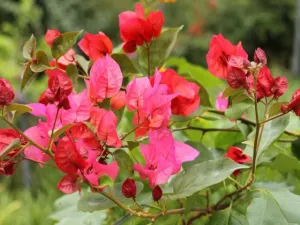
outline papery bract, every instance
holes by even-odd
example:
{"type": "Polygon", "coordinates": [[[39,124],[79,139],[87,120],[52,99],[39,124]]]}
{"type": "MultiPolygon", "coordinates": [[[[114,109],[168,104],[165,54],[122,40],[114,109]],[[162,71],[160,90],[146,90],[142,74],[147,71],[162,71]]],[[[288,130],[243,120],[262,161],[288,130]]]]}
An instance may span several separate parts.
{"type": "Polygon", "coordinates": [[[299,116],[300,116],[300,89],[297,89],[294,93],[290,102],[287,106],[283,105],[281,108],[281,110],[283,113],[287,113],[289,111],[293,110],[296,115],[299,116]]]}
{"type": "Polygon", "coordinates": [[[68,101],[70,105],[69,109],[68,110],[64,110],[62,111],[60,120],[63,125],[64,125],[81,122],[88,120],[90,117],[91,102],[88,96],[87,90],[83,90],[82,92],[77,94],[73,93],[68,96],[68,101]]]}
{"type": "MultiPolygon", "coordinates": [[[[12,129],[8,128],[3,128],[5,129],[0,129],[0,154],[14,139],[19,138],[20,138],[20,136],[18,132],[12,129]]],[[[16,150],[15,150],[12,152],[9,153],[12,154],[16,152],[16,150]]]]}
{"type": "Polygon", "coordinates": [[[136,46],[141,46],[145,42],[149,43],[153,37],[159,37],[164,22],[164,18],[162,12],[160,11],[155,12],[151,12],[145,20],[144,15],[144,7],[140,4],[136,4],[135,12],[129,11],[122,12],[119,16],[119,23],[121,38],[125,43],[123,46],[123,50],[128,53],[130,53],[136,50],[136,46]]]}
{"type": "Polygon", "coordinates": [[[228,67],[227,80],[228,83],[230,87],[237,89],[238,88],[245,87],[243,88],[247,87],[246,73],[241,69],[240,68],[232,67],[228,67]]]}
{"type": "Polygon", "coordinates": [[[195,110],[199,108],[200,100],[199,94],[200,88],[197,84],[188,81],[182,77],[178,75],[175,71],[171,69],[168,69],[160,74],[163,76],[160,83],[168,86],[168,93],[170,94],[174,94],[174,93],[178,94],[178,96],[172,100],[171,106],[172,112],[172,114],[179,115],[187,116],[194,112],[195,110]]]}
{"type": "Polygon", "coordinates": [[[86,79],[86,84],[88,88],[89,96],[93,104],[96,104],[97,102],[101,102],[106,98],[110,98],[117,94],[121,87],[123,78],[122,73],[119,66],[111,56],[107,55],[106,56],[99,58],[93,65],[90,72],[90,79],[88,82],[86,79]]]}
{"type": "Polygon", "coordinates": [[[168,94],[168,88],[165,84],[160,84],[161,80],[161,76],[160,72],[156,71],[154,78],[154,82],[153,87],[148,89],[143,96],[143,105],[136,113],[134,117],[134,124],[137,125],[140,123],[144,124],[136,130],[136,136],[140,136],[145,134],[148,129],[158,129],[162,127],[166,127],[168,125],[169,119],[171,115],[171,101],[179,95],[177,93],[173,94],[168,94]]]}
{"type": "MultiPolygon", "coordinates": [[[[84,171],[84,175],[87,180],[92,184],[95,186],[97,186],[101,185],[101,176],[104,175],[109,176],[113,181],[117,177],[119,169],[116,161],[111,162],[110,164],[102,163],[97,161],[97,157],[99,156],[99,153],[95,151],[91,150],[88,153],[88,158],[87,162],[88,164],[85,169],[84,171]]],[[[100,155],[104,155],[102,154],[100,153],[100,155]]]]}
{"type": "Polygon", "coordinates": [[[2,78],[0,78],[0,106],[3,105],[7,105],[11,103],[15,96],[14,91],[11,85],[6,79],[2,78]]]}
{"type": "Polygon", "coordinates": [[[228,62],[231,56],[240,56],[246,59],[249,57],[243,48],[241,42],[238,43],[238,45],[233,45],[226,39],[220,34],[218,35],[214,35],[211,40],[209,48],[209,51],[206,56],[207,66],[208,64],[208,70],[215,76],[221,78],[227,78],[227,70],[228,62]]]}
{"type": "Polygon", "coordinates": [[[77,174],[67,174],[63,177],[62,177],[57,186],[57,190],[58,189],[64,193],[66,194],[70,194],[73,193],[79,189],[80,189],[80,187],[77,182],[79,177],[77,174]]]}
{"type": "Polygon", "coordinates": [[[107,111],[104,109],[102,109],[94,107],[91,111],[91,124],[96,127],[95,128],[95,132],[96,132],[99,139],[99,140],[104,141],[107,145],[116,147],[120,147],[121,145],[121,141],[118,136],[116,129],[117,125],[117,120],[118,120],[116,116],[111,110],[107,111]]]}
{"type": "MultiPolygon", "coordinates": [[[[257,80],[257,84],[262,91],[264,96],[269,97],[272,95],[271,89],[273,84],[273,80],[274,80],[272,76],[270,71],[267,66],[264,66],[260,71],[257,80]]],[[[260,99],[259,96],[258,98],[260,99]]]]}
{"type": "Polygon", "coordinates": [[[134,77],[132,81],[127,85],[126,92],[126,104],[129,111],[137,110],[142,108],[144,104],[144,96],[147,91],[151,88],[151,85],[149,79],[146,77],[140,78],[136,78],[134,77]]]}
{"type": "Polygon", "coordinates": [[[78,169],[83,170],[81,169],[85,169],[86,163],[78,151],[75,144],[72,140],[67,137],[63,137],[59,142],[56,149],[54,159],[56,164],[60,170],[66,173],[73,174],[77,173],[78,169]]]}
{"type": "MultiPolygon", "coordinates": [[[[49,128],[47,124],[43,122],[39,122],[37,126],[35,126],[31,127],[24,131],[24,134],[29,138],[39,145],[44,148],[47,148],[50,140],[48,133],[49,128]]],[[[24,153],[27,158],[37,161],[44,162],[48,161],[50,158],[49,156],[36,147],[31,145],[32,146],[29,146],[24,149],[24,153]]]]}
{"type": "Polygon", "coordinates": [[[48,81],[48,87],[54,96],[54,100],[60,102],[61,102],[67,98],[71,93],[73,89],[73,85],[71,80],[66,73],[58,69],[54,69],[56,70],[46,70],[46,72],[49,78],[48,81]]]}
{"type": "MultiPolygon", "coordinates": [[[[243,155],[243,150],[237,147],[233,146],[230,146],[226,154],[224,156],[231,159],[237,163],[242,164],[251,162],[253,160],[250,157],[244,154],[243,155]]],[[[240,173],[240,172],[241,171],[237,170],[232,173],[236,176],[240,173]]]]}
{"type": "Polygon", "coordinates": [[[286,78],[281,76],[274,78],[273,84],[271,88],[271,91],[274,96],[274,98],[277,98],[281,96],[285,93],[288,88],[288,82],[286,78]]]}
{"type": "Polygon", "coordinates": [[[111,108],[115,110],[118,110],[124,107],[126,103],[126,95],[125,91],[121,91],[119,92],[111,98],[110,103],[111,108]]]}
{"type": "Polygon", "coordinates": [[[59,68],[63,70],[66,70],[67,66],[70,64],[76,65],[75,52],[73,49],[70,49],[66,54],[60,57],[57,61],[54,59],[50,61],[50,66],[55,67],[57,62],[59,68]]]}
{"type": "Polygon", "coordinates": [[[112,53],[113,46],[111,41],[103,32],[99,32],[98,34],[85,33],[84,38],[80,40],[78,44],[80,48],[91,60],[95,61],[99,58],[112,53]]]}
{"type": "Polygon", "coordinates": [[[222,95],[223,97],[223,92],[220,92],[217,97],[215,105],[216,109],[220,110],[221,111],[226,111],[228,109],[228,105],[229,105],[228,99],[227,97],[223,98],[222,95]]]}
{"type": "Polygon", "coordinates": [[[134,170],[140,174],[141,179],[149,179],[149,183],[150,187],[154,187],[156,185],[165,183],[169,180],[170,176],[179,172],[181,167],[182,163],[187,161],[191,161],[196,158],[199,154],[199,152],[191,147],[179,141],[175,141],[170,131],[166,128],[163,128],[159,130],[154,130],[149,132],[149,136],[150,144],[141,146],[141,151],[145,159],[146,163],[144,167],[139,164],[134,164],[134,170]]]}
{"type": "Polygon", "coordinates": [[[15,162],[14,162],[9,159],[5,160],[0,160],[0,175],[9,176],[13,175],[15,171],[15,162]]]}
{"type": "Polygon", "coordinates": [[[263,66],[267,64],[267,58],[266,54],[261,48],[257,48],[254,53],[254,60],[256,63],[260,63],[263,66]]]}
{"type": "Polygon", "coordinates": [[[45,35],[45,40],[47,44],[47,45],[51,47],[53,42],[57,37],[61,36],[61,32],[56,29],[48,29],[45,35]]]}

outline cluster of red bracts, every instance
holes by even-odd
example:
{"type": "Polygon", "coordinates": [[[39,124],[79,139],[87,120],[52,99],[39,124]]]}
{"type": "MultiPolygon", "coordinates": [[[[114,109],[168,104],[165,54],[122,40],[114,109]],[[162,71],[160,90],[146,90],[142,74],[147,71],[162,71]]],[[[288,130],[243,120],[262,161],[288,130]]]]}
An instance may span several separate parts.
{"type": "Polygon", "coordinates": [[[124,52],[128,53],[132,53],[136,50],[137,46],[141,46],[145,43],[148,44],[155,38],[159,37],[163,26],[164,21],[164,17],[162,11],[156,11],[149,13],[145,19],[144,16],[144,7],[140,4],[136,4],[135,12],[129,11],[122,12],[119,16],[119,23],[121,38],[124,42],[123,48],[124,52]]]}
{"type": "MultiPolygon", "coordinates": [[[[20,161],[16,157],[21,149],[21,148],[8,152],[2,160],[0,160],[0,175],[10,176],[11,175],[15,172],[15,168],[16,164],[20,161]]],[[[22,145],[25,145],[27,142],[18,132],[12,129],[8,128],[3,128],[5,129],[0,129],[0,153],[14,140],[18,138],[20,139],[22,145]]]]}
{"type": "Polygon", "coordinates": [[[273,78],[270,71],[267,66],[267,57],[264,51],[259,47],[254,53],[254,59],[251,63],[248,59],[248,55],[243,48],[240,41],[237,46],[233,45],[220,34],[212,37],[209,51],[206,57],[209,71],[214,75],[221,78],[226,79],[230,87],[235,88],[245,88],[251,96],[255,88],[258,101],[259,100],[266,97],[272,97],[277,99],[284,94],[288,87],[288,82],[286,78],[281,76],[273,78]],[[253,79],[257,80],[256,85],[253,79]]]}
{"type": "MultiPolygon", "coordinates": [[[[276,100],[285,93],[288,87],[288,81],[284,76],[273,77],[267,65],[267,57],[265,52],[260,48],[256,49],[254,53],[254,58],[251,63],[248,59],[248,55],[243,48],[240,41],[236,46],[231,43],[220,34],[212,37],[208,54],[206,56],[209,71],[215,76],[224,79],[226,79],[230,87],[235,88],[243,88],[248,91],[249,95],[253,97],[254,89],[256,89],[256,96],[258,101],[262,99],[271,97],[276,100]]],[[[297,89],[293,95],[291,101],[288,105],[282,105],[281,110],[284,114],[293,110],[297,116],[300,116],[300,89],[297,89]]]]}

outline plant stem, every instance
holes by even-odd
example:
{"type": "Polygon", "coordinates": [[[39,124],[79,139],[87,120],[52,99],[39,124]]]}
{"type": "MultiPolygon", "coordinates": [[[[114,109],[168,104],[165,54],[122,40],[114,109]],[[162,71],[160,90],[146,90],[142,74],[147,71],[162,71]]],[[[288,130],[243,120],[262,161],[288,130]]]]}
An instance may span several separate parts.
{"type": "Polygon", "coordinates": [[[260,128],[259,118],[258,111],[257,92],[256,93],[257,87],[257,77],[254,76],[254,85],[255,93],[254,91],[255,109],[255,115],[256,129],[254,142],[253,155],[253,162],[252,167],[251,178],[249,179],[254,179],[256,167],[256,159],[259,146],[259,142],[260,128]]]}
{"type": "MultiPolygon", "coordinates": [[[[236,119],[239,120],[244,123],[247,124],[254,126],[256,126],[256,122],[245,118],[240,118],[236,119]]],[[[285,134],[290,135],[296,137],[300,137],[300,134],[296,132],[285,130],[284,132],[285,134]]],[[[210,109],[206,111],[209,112],[210,112],[218,114],[225,116],[225,112],[214,109],[210,109]]],[[[268,121],[272,120],[271,119],[270,117],[268,121]]]]}
{"type": "Polygon", "coordinates": [[[279,114],[269,118],[265,118],[264,120],[259,123],[262,124],[263,124],[269,121],[273,120],[282,116],[286,114],[284,113],[280,113],[282,114],[279,114]]]}
{"type": "Polygon", "coordinates": [[[56,113],[55,118],[51,132],[50,139],[48,145],[47,150],[49,153],[49,154],[53,156],[53,154],[51,150],[51,146],[53,141],[53,137],[56,123],[57,121],[60,108],[57,108],[57,109],[56,113]]]}
{"type": "Polygon", "coordinates": [[[207,132],[221,131],[234,132],[240,132],[240,130],[239,129],[225,128],[202,128],[190,126],[184,126],[186,127],[175,128],[171,130],[172,132],[186,130],[197,130],[207,132]]]}
{"type": "MultiPolygon", "coordinates": [[[[147,218],[152,219],[152,222],[155,222],[156,219],[162,216],[167,215],[180,214],[184,213],[185,209],[186,208],[172,209],[166,211],[162,211],[158,213],[152,213],[136,211],[128,207],[116,198],[113,195],[103,191],[99,191],[99,193],[108,198],[121,208],[125,210],[132,215],[139,217],[147,218]]],[[[215,211],[221,210],[226,208],[230,205],[228,204],[223,204],[218,206],[218,209],[215,204],[207,209],[196,208],[192,208],[190,211],[200,212],[199,213],[197,218],[211,213],[215,211]]]]}
{"type": "Polygon", "coordinates": [[[23,159],[31,161],[37,163],[42,164],[47,166],[52,167],[57,169],[57,166],[44,162],[31,159],[27,158],[28,157],[23,157],[23,159]]]}

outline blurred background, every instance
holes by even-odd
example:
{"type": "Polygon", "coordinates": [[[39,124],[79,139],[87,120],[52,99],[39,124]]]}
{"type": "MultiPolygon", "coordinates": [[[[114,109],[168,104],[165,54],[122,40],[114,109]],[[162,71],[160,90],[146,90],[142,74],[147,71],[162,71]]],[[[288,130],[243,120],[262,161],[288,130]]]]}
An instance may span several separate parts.
{"type": "MultiPolygon", "coordinates": [[[[166,27],[177,27],[184,24],[184,29],[180,34],[173,55],[184,57],[191,63],[206,67],[205,56],[207,52],[210,39],[213,34],[221,33],[235,45],[241,40],[251,59],[255,48],[260,47],[266,51],[272,72],[274,76],[284,75],[288,77],[290,86],[289,91],[285,96],[287,102],[293,91],[300,87],[300,29],[300,1],[292,0],[179,0],[145,0],[141,2],[151,9],[160,9],[164,11],[166,27]]],[[[49,52],[43,36],[48,28],[55,28],[63,32],[82,30],[92,33],[103,31],[112,39],[115,48],[121,43],[118,26],[118,14],[123,11],[134,9],[135,0],[29,0],[0,0],[0,76],[9,79],[18,91],[23,58],[22,57],[22,46],[32,33],[37,37],[38,48],[49,52]]],[[[53,210],[53,203],[61,194],[55,187],[61,175],[58,171],[45,167],[41,169],[35,165],[24,163],[18,169],[17,174],[10,178],[0,177],[0,225],[46,225],[55,223],[47,217],[53,210]]],[[[39,95],[46,87],[45,77],[41,74],[17,99],[21,102],[36,102],[39,95]]],[[[23,116],[18,122],[20,127],[24,129],[32,122],[23,116]]],[[[5,127],[1,123],[0,127],[5,127]]],[[[80,51],[77,47],[76,52],[80,51]]]]}

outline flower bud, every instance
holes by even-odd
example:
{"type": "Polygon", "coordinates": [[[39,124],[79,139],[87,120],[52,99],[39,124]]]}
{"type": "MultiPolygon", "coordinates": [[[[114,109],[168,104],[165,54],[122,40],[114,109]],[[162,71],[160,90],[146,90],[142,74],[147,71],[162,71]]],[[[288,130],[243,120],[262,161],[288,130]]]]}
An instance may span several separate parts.
{"type": "Polygon", "coordinates": [[[47,45],[51,47],[52,45],[52,44],[57,37],[61,36],[61,35],[60,31],[59,31],[55,29],[51,29],[47,30],[47,31],[45,35],[45,38],[47,45]]]}
{"type": "Polygon", "coordinates": [[[112,109],[118,110],[124,107],[126,102],[125,92],[123,91],[121,91],[116,94],[116,95],[111,98],[110,103],[112,109]]]}
{"type": "Polygon", "coordinates": [[[152,191],[152,196],[154,201],[159,201],[161,198],[163,193],[161,188],[157,185],[157,187],[156,185],[152,191]]]}
{"type": "Polygon", "coordinates": [[[14,98],[15,95],[11,85],[6,79],[0,78],[0,105],[7,105],[11,103],[14,98]]]}
{"type": "Polygon", "coordinates": [[[127,178],[122,185],[122,191],[123,195],[127,198],[135,198],[136,196],[136,187],[135,180],[130,178],[127,178]]]}
{"type": "Polygon", "coordinates": [[[9,176],[13,175],[15,171],[15,162],[8,160],[2,160],[4,161],[0,161],[0,175],[9,176]]]}
{"type": "Polygon", "coordinates": [[[290,111],[290,110],[288,106],[289,105],[281,105],[280,109],[283,114],[284,112],[284,114],[290,111]]]}
{"type": "Polygon", "coordinates": [[[257,63],[261,63],[262,65],[263,66],[267,64],[267,57],[265,53],[261,48],[257,48],[255,51],[254,56],[254,61],[257,63]]]}

